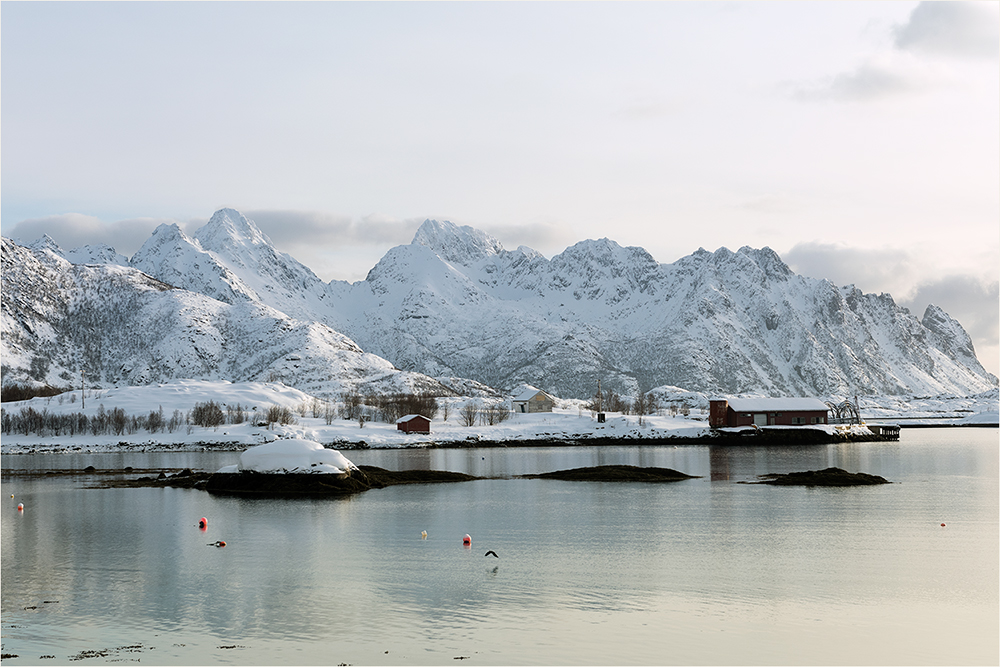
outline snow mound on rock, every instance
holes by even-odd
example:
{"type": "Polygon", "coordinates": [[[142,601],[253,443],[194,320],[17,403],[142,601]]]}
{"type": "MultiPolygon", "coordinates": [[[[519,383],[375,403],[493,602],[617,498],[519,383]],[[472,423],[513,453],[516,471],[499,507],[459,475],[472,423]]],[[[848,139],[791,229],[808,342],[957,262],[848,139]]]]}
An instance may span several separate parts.
{"type": "Polygon", "coordinates": [[[250,448],[243,452],[238,465],[225,467],[218,472],[242,472],[246,471],[271,474],[290,473],[315,473],[342,474],[358,468],[337,450],[326,449],[318,442],[301,439],[288,439],[275,441],[250,448]]]}

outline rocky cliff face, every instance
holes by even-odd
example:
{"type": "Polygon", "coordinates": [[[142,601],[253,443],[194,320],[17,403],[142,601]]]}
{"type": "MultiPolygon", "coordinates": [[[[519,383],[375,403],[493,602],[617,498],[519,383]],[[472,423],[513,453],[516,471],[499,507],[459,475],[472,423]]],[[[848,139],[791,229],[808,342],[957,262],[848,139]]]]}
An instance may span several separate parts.
{"type": "MultiPolygon", "coordinates": [[[[875,295],[794,274],[771,249],[700,250],[671,264],[659,264],[642,248],[622,247],[608,239],[582,241],[549,260],[524,245],[511,252],[482,231],[438,221],[425,221],[410,244],[390,249],[363,281],[323,283],[312,271],[276,249],[254,224],[236,211],[223,208],[190,239],[174,226],[160,226],[126,267],[72,266],[50,245],[30,251],[4,240],[4,365],[23,374],[79,344],[60,322],[98,302],[90,296],[115,284],[139,301],[115,312],[124,320],[130,311],[157,313],[134,322],[136,336],[148,331],[175,337],[196,352],[162,352],[145,357],[119,334],[102,342],[105,356],[123,358],[102,366],[109,381],[142,382],[168,376],[260,379],[261,373],[279,371],[301,379],[373,376],[396,367],[410,372],[408,383],[428,383],[415,374],[445,377],[453,385],[482,387],[460,377],[509,391],[525,382],[566,398],[593,395],[597,382],[626,395],[668,384],[702,392],[813,395],[977,393],[997,386],[997,379],[983,369],[962,326],[934,305],[918,320],[886,294],[875,295]],[[332,353],[370,358],[371,365],[329,360],[332,353]],[[303,351],[321,349],[314,361],[304,362],[303,351]],[[8,264],[17,270],[8,291],[8,264]]],[[[92,332],[115,327],[115,319],[92,314],[92,332]]],[[[157,339],[142,343],[158,350],[157,339]]]]}
{"type": "Polygon", "coordinates": [[[252,298],[230,303],[167,284],[133,268],[114,265],[72,265],[51,249],[31,251],[3,238],[3,381],[45,383],[60,387],[78,383],[81,371],[85,371],[89,386],[142,385],[180,378],[256,381],[279,380],[317,395],[333,395],[354,390],[452,392],[432,378],[395,368],[390,362],[361,350],[353,341],[320,322],[296,320],[252,298]]]}
{"type": "Polygon", "coordinates": [[[794,274],[772,250],[745,247],[736,252],[700,250],[672,264],[659,264],[642,248],[624,248],[607,239],[582,241],[549,260],[524,247],[509,253],[493,238],[445,223],[426,221],[410,245],[391,249],[361,284],[330,284],[333,306],[326,321],[401,367],[475,378],[505,389],[526,382],[563,396],[589,396],[598,380],[626,394],[667,384],[709,392],[791,395],[938,393],[974,393],[996,386],[996,379],[982,368],[962,327],[935,306],[920,321],[885,294],[875,295],[794,274]]]}

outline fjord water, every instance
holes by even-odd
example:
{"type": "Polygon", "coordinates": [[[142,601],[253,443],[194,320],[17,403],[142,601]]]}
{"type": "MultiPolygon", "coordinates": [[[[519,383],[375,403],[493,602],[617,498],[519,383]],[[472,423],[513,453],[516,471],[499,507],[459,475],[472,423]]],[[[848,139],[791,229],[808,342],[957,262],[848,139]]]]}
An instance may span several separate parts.
{"type": "MultiPolygon", "coordinates": [[[[88,480],[4,478],[2,528],[2,645],[10,665],[127,662],[162,664],[992,664],[998,663],[998,433],[996,429],[904,429],[900,442],[784,448],[690,446],[350,451],[348,459],[387,468],[456,470],[497,478],[456,484],[397,486],[342,499],[239,499],[180,489],[87,489],[88,480]],[[519,480],[512,475],[612,463],[668,467],[701,477],[669,485],[519,480]],[[762,474],[831,467],[882,475],[894,484],[851,488],[778,487],[744,484],[762,474]],[[195,524],[202,515],[210,520],[204,533],[195,524]],[[207,545],[220,538],[229,544],[221,550],[207,545]],[[461,545],[466,532],[474,538],[470,550],[461,545]]],[[[188,467],[210,470],[236,461],[235,453],[3,456],[3,468],[188,467]]]]}

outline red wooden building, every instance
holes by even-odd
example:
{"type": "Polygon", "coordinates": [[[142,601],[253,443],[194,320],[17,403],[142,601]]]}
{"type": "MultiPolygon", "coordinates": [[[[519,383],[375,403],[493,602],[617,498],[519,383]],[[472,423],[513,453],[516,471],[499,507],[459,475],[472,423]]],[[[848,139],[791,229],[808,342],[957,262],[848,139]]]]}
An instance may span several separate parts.
{"type": "Polygon", "coordinates": [[[806,425],[827,424],[829,407],[822,401],[815,398],[732,398],[710,400],[709,425],[714,428],[743,426],[806,425]]]}
{"type": "Polygon", "coordinates": [[[431,421],[430,419],[422,415],[416,414],[412,414],[402,417],[396,421],[397,430],[403,431],[407,433],[416,433],[429,434],[431,421]]]}

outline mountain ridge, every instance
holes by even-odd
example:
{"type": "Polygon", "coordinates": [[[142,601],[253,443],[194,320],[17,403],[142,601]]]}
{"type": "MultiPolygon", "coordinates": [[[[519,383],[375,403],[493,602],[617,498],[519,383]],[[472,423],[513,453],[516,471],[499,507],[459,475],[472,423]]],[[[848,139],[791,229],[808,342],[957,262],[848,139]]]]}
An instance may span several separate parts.
{"type": "MultiPolygon", "coordinates": [[[[294,320],[319,324],[404,371],[432,377],[465,378],[504,390],[527,383],[565,397],[589,397],[598,383],[627,395],[668,384],[702,392],[783,395],[975,393],[997,386],[997,379],[978,362],[971,339],[960,323],[932,304],[919,320],[885,294],[876,295],[795,274],[771,248],[708,251],[703,248],[670,264],[660,264],[642,247],[623,247],[608,238],[581,241],[549,259],[524,245],[511,252],[490,235],[471,227],[427,219],[408,244],[390,248],[362,281],[324,283],[310,269],[277,249],[252,221],[233,209],[222,209],[190,238],[175,226],[160,225],[128,264],[163,283],[233,306],[257,304],[294,320]]],[[[66,261],[50,238],[33,251],[48,262],[66,261]]]]}

